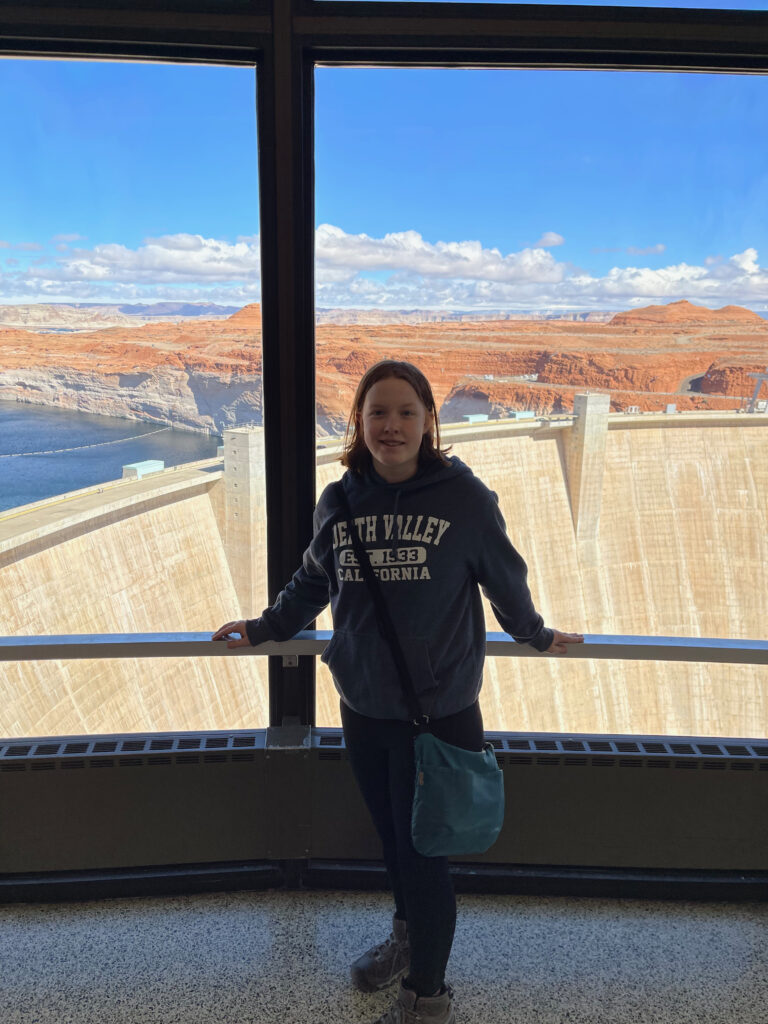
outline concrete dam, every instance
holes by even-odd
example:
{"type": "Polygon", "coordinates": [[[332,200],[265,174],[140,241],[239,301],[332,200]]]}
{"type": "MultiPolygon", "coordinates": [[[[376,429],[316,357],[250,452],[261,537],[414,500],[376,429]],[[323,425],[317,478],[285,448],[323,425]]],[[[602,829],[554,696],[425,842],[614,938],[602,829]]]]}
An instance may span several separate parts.
{"type": "MultiPolygon", "coordinates": [[[[768,415],[726,413],[608,414],[607,395],[579,395],[573,417],[485,423],[444,428],[444,440],[498,495],[511,539],[527,561],[533,596],[548,625],[584,633],[765,639],[768,616],[768,415]]],[[[266,602],[263,437],[260,429],[226,431],[222,458],[66,495],[0,514],[0,617],[5,635],[211,631],[224,621],[258,614],[266,602]]],[[[487,729],[526,731],[760,737],[768,726],[768,672],[763,666],[498,657],[487,659],[482,701],[487,729]]],[[[0,735],[8,738],[74,734],[263,728],[268,722],[267,660],[257,657],[9,662],[0,665],[0,735]]],[[[318,725],[338,725],[338,700],[325,668],[318,660],[318,725]]],[[[318,451],[318,490],[342,474],[337,448],[327,444],[318,451]]],[[[487,629],[500,629],[487,608],[487,629]]],[[[328,611],[317,626],[331,629],[328,611]]]]}

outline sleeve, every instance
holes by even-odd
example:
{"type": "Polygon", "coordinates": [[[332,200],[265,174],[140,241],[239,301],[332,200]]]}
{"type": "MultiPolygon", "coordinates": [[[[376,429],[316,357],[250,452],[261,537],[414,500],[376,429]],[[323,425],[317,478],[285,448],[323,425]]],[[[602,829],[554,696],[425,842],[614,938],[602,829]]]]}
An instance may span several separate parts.
{"type": "Polygon", "coordinates": [[[527,565],[510,541],[496,495],[488,491],[488,503],[484,526],[480,539],[481,548],[477,568],[477,578],[483,592],[490,602],[495,616],[503,629],[519,643],[528,643],[540,652],[546,651],[551,645],[554,635],[553,630],[545,626],[542,616],[535,609],[527,582],[527,565]]]}
{"type": "Polygon", "coordinates": [[[305,552],[301,565],[285,588],[281,591],[273,605],[263,611],[260,617],[246,621],[246,632],[251,645],[255,646],[268,640],[283,641],[290,639],[316,617],[329,604],[329,578],[320,560],[322,517],[319,503],[314,515],[314,534],[312,542],[305,552]]]}

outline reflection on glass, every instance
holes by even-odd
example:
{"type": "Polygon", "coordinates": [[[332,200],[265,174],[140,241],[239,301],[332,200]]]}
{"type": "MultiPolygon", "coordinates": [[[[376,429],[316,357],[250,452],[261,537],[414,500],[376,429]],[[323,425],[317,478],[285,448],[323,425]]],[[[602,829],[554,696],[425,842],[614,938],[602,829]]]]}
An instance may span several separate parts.
{"type": "MultiPolygon", "coordinates": [[[[768,558],[768,478],[759,467],[768,465],[768,274],[760,260],[767,250],[764,81],[750,77],[564,72],[391,71],[323,69],[317,73],[318,439],[328,453],[342,430],[358,379],[379,358],[405,358],[418,364],[434,384],[447,443],[497,493],[513,542],[527,558],[535,601],[549,623],[562,629],[596,633],[761,638],[768,607],[759,567],[768,558]]],[[[735,666],[556,662],[495,658],[486,669],[485,707],[488,728],[737,735],[760,735],[768,683],[763,670],[735,666]]],[[[339,721],[325,668],[318,693],[319,722],[339,721]]],[[[318,468],[318,489],[341,467],[331,462],[318,468]]],[[[498,628],[488,608],[488,628],[498,628]]]]}
{"type": "MultiPolygon", "coordinates": [[[[263,607],[265,553],[256,148],[253,71],[246,69],[10,60],[0,63],[0,132],[9,155],[0,170],[4,206],[0,261],[0,614],[8,635],[204,631],[263,607]]],[[[139,662],[8,663],[0,675],[0,736],[107,732],[251,728],[267,724],[266,664],[261,658],[139,662]]]]}

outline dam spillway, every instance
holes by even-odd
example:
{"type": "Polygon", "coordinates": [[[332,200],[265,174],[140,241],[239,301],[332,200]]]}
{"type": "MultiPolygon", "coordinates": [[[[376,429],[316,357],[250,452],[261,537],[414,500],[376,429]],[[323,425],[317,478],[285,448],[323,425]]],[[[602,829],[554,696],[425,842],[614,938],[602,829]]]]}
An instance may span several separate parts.
{"type": "MultiPolygon", "coordinates": [[[[768,609],[763,573],[768,557],[768,416],[731,414],[611,415],[597,405],[573,419],[490,423],[445,429],[444,440],[498,495],[510,537],[527,561],[533,596],[547,623],[571,632],[758,639],[764,636],[768,609]]],[[[227,619],[258,614],[266,601],[263,447],[260,429],[227,431],[224,458],[69,495],[0,516],[0,612],[7,635],[211,630],[227,619]]],[[[487,728],[520,731],[760,736],[768,723],[768,673],[759,666],[647,662],[488,658],[482,700],[487,728]]],[[[0,735],[8,737],[79,734],[260,728],[268,724],[267,659],[257,657],[4,663],[0,669],[0,735]]],[[[317,721],[321,726],[338,724],[338,698],[324,666],[318,663],[317,721]]],[[[318,490],[343,473],[332,446],[318,452],[318,490]]],[[[487,607],[487,628],[498,628],[487,607]]],[[[331,628],[327,611],[317,626],[331,628]]]]}

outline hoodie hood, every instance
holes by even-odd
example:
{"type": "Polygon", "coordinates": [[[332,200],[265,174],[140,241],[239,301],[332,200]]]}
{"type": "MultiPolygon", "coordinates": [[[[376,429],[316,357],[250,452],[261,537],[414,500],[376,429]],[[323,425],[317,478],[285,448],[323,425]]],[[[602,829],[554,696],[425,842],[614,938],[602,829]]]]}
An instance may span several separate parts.
{"type": "Polygon", "coordinates": [[[386,492],[412,494],[464,475],[472,475],[471,469],[457,457],[452,455],[447,464],[437,460],[423,464],[414,476],[404,481],[390,483],[384,479],[370,465],[363,474],[349,472],[341,479],[353,508],[355,499],[362,500],[373,494],[378,494],[383,497],[386,492]]]}

